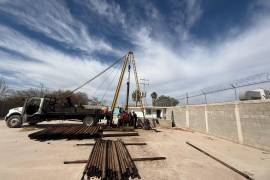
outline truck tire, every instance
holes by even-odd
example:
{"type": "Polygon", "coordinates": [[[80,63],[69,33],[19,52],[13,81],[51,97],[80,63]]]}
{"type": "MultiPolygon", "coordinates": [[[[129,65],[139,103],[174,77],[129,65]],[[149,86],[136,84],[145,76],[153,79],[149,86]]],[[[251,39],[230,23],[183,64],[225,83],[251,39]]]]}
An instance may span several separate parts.
{"type": "Polygon", "coordinates": [[[7,118],[6,123],[9,128],[20,128],[22,125],[22,120],[20,115],[11,115],[11,116],[7,118]]]}
{"type": "Polygon", "coordinates": [[[83,120],[83,124],[89,126],[90,126],[94,124],[95,124],[95,118],[91,116],[86,116],[83,120]]]}

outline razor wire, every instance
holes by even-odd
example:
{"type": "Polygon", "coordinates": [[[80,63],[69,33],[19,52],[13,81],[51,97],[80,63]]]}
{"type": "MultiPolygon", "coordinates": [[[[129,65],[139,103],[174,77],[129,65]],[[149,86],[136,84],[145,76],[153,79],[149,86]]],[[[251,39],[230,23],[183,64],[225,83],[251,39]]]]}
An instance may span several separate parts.
{"type": "Polygon", "coordinates": [[[197,91],[188,92],[179,96],[177,98],[180,102],[184,100],[186,101],[186,104],[189,104],[189,100],[192,98],[198,97],[200,96],[204,96],[205,102],[206,103],[207,103],[207,99],[206,97],[207,95],[225,91],[230,90],[234,90],[235,98],[235,100],[237,96],[236,91],[239,88],[266,83],[270,82],[270,73],[259,73],[261,74],[257,74],[253,75],[227,83],[223,84],[219,84],[212,86],[207,87],[197,91]]]}

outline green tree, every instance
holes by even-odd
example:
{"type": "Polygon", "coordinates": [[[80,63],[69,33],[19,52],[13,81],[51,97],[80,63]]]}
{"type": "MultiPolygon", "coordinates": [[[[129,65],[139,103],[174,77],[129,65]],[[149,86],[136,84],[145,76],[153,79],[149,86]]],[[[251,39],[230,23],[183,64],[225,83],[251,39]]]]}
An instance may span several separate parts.
{"type": "Polygon", "coordinates": [[[132,95],[132,99],[136,104],[137,107],[137,103],[142,99],[142,93],[138,90],[134,90],[136,91],[133,91],[132,95]]]}
{"type": "Polygon", "coordinates": [[[3,99],[7,92],[8,91],[8,87],[5,80],[2,78],[0,78],[0,99],[3,99]]]}
{"type": "Polygon", "coordinates": [[[151,94],[152,102],[152,106],[155,106],[157,98],[158,98],[158,96],[156,92],[152,92],[151,94]]]}
{"type": "Polygon", "coordinates": [[[155,103],[156,106],[162,106],[164,107],[175,106],[180,103],[179,102],[177,99],[176,99],[172,97],[168,96],[167,96],[162,95],[158,97],[155,103]]]}

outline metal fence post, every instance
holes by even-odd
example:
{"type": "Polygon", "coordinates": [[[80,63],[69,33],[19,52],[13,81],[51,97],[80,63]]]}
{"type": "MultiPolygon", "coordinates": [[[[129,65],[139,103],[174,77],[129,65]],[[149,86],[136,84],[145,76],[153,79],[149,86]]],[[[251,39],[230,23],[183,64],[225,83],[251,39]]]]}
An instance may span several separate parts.
{"type": "Polygon", "coordinates": [[[189,97],[187,92],[186,94],[186,105],[190,104],[189,103],[189,97]]]}
{"type": "Polygon", "coordinates": [[[237,101],[237,91],[235,90],[237,90],[235,86],[233,84],[229,84],[233,87],[235,96],[235,101],[237,101]]]}
{"type": "Polygon", "coordinates": [[[204,94],[205,104],[207,104],[207,97],[206,92],[205,94],[202,90],[203,96],[204,94]]]}

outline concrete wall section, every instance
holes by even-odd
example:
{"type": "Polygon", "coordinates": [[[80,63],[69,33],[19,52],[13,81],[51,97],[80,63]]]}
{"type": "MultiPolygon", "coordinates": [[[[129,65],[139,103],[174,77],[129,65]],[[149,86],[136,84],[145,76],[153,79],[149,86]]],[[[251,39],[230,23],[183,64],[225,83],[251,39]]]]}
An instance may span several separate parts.
{"type": "Polygon", "coordinates": [[[206,133],[204,132],[206,132],[205,115],[205,109],[204,105],[199,105],[201,106],[188,106],[189,114],[189,126],[190,128],[198,131],[206,133]]]}
{"type": "Polygon", "coordinates": [[[247,145],[258,147],[264,149],[270,150],[270,102],[242,102],[244,103],[239,103],[239,109],[241,122],[243,137],[243,143],[247,145]]]}
{"type": "MultiPolygon", "coordinates": [[[[166,109],[166,120],[172,120],[172,116],[171,118],[173,108],[169,107],[166,109]]],[[[174,116],[175,116],[175,115],[174,114],[174,116]]]]}
{"type": "Polygon", "coordinates": [[[243,144],[270,151],[270,100],[258,100],[256,101],[252,100],[250,101],[245,101],[231,102],[221,103],[202,105],[192,105],[175,107],[171,107],[166,109],[166,120],[161,120],[161,126],[171,127],[171,115],[173,109],[174,115],[174,119],[177,127],[187,127],[193,130],[219,137],[238,143],[243,144]]]}
{"type": "Polygon", "coordinates": [[[172,128],[172,121],[170,120],[159,120],[159,124],[161,127],[172,128]]]}
{"type": "Polygon", "coordinates": [[[176,126],[185,127],[186,127],[186,108],[184,107],[175,107],[177,108],[173,108],[174,116],[174,118],[176,126]]]}
{"type": "Polygon", "coordinates": [[[230,140],[236,142],[238,142],[238,136],[236,122],[235,113],[234,115],[235,109],[235,105],[233,104],[219,104],[215,105],[208,105],[206,106],[208,121],[208,133],[215,136],[230,140]]]}

